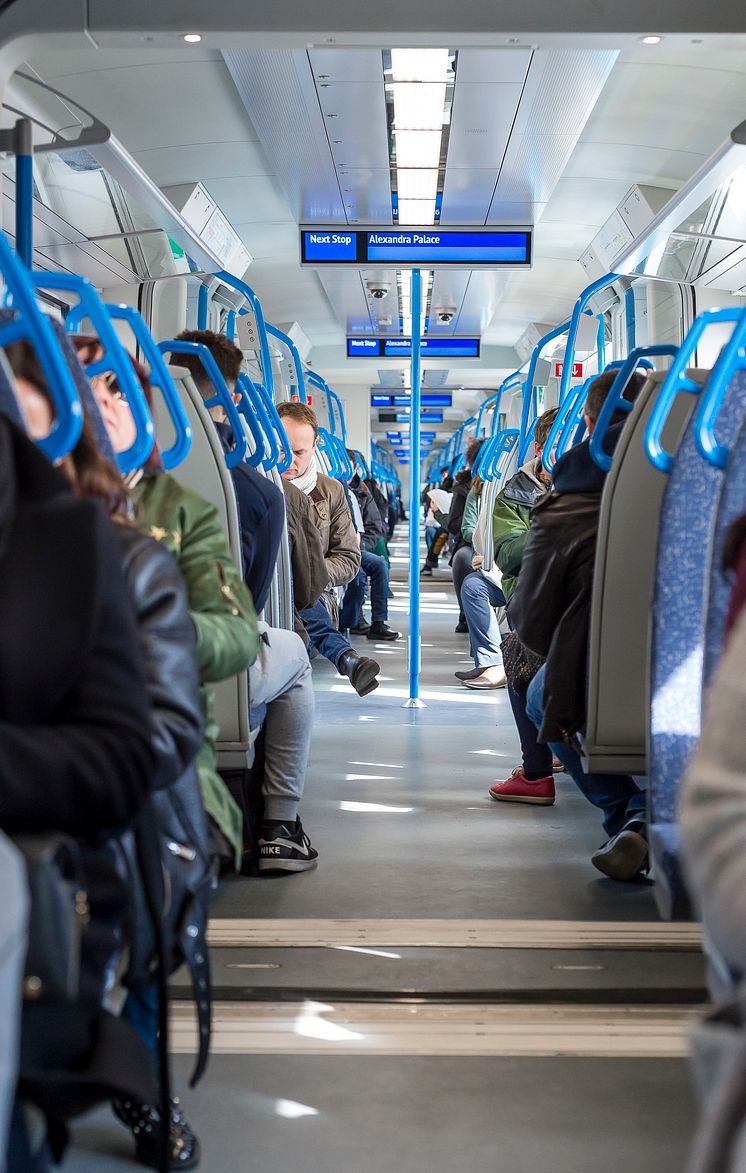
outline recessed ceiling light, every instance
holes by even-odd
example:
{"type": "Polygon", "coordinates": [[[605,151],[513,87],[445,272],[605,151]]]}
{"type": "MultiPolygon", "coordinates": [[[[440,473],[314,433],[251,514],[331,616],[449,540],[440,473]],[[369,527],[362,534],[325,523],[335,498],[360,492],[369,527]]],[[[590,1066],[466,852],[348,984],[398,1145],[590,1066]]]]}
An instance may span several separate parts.
{"type": "Polygon", "coordinates": [[[202,38],[201,34],[191,33],[183,36],[184,41],[188,43],[197,43],[201,42],[202,38]]]}
{"type": "Polygon", "coordinates": [[[659,35],[647,35],[640,38],[643,44],[648,45],[656,45],[660,43],[663,39],[663,37],[659,35]]]}

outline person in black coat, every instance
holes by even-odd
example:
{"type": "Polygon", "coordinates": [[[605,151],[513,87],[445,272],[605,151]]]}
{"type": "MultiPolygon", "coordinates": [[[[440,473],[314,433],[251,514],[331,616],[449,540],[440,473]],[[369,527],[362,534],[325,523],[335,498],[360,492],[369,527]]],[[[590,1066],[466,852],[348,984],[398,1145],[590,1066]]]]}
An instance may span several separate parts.
{"type": "MultiPolygon", "coordinates": [[[[525,646],[547,661],[528,687],[526,712],[539,730],[539,741],[547,743],[588,800],[602,810],[608,842],[591,857],[593,865],[613,879],[632,879],[646,868],[648,854],[645,836],[646,796],[631,776],[616,774],[585,774],[573,738],[584,728],[586,717],[587,665],[593,581],[598,525],[605,474],[590,457],[590,438],[617,372],[602,373],[589,387],[584,416],[589,438],[568,451],[554,466],[552,491],[534,506],[530,534],[522,556],[520,571],[508,611],[510,623],[525,646]]],[[[604,438],[604,448],[610,456],[615,450],[626,416],[617,411],[604,438]]],[[[625,399],[634,403],[646,379],[635,373],[626,388],[625,399]]]]}

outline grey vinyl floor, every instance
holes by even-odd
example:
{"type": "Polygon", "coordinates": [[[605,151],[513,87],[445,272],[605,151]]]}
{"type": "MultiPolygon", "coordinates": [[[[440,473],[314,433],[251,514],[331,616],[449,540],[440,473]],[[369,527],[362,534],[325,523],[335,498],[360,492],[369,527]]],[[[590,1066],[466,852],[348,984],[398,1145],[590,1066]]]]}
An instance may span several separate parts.
{"type": "MultiPolygon", "coordinates": [[[[587,921],[657,921],[650,883],[616,884],[597,875],[588,858],[604,837],[598,815],[563,774],[557,778],[558,803],[550,809],[491,803],[486,789],[521,760],[505,691],[471,694],[453,678],[454,670],[469,666],[467,638],[454,634],[457,613],[449,574],[444,569],[422,584],[422,711],[401,708],[407,696],[407,598],[404,583],[395,581],[389,622],[404,634],[394,646],[355,641],[360,650],[380,658],[382,687],[362,701],[324,660],[314,661],[317,713],[302,818],[321,856],[317,871],[285,879],[239,879],[223,884],[212,914],[218,918],[490,918],[587,921]]],[[[205,1082],[194,1092],[185,1090],[190,1058],[178,1055],[173,1063],[184,1103],[204,1146],[202,1169],[212,1173],[476,1173],[681,1173],[696,1116],[684,1059],[433,1056],[222,1054],[214,1056],[205,1082]]],[[[313,949],[214,949],[215,978],[227,998],[279,986],[385,990],[405,985],[425,991],[502,989],[506,995],[554,990],[560,1001],[590,982],[596,991],[653,990],[660,996],[702,987],[702,962],[694,953],[398,948],[398,960],[313,949]]],[[[130,1139],[104,1108],[75,1126],[75,1145],[65,1167],[73,1173],[117,1173],[132,1169],[130,1139]]],[[[405,545],[401,540],[394,547],[394,579],[404,576],[405,545]]]]}

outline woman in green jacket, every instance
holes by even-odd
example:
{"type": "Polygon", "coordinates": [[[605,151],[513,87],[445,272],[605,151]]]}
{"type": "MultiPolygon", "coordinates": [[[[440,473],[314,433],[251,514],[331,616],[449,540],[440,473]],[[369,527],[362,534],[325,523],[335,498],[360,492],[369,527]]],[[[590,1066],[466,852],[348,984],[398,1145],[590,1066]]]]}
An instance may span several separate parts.
{"type": "MultiPolygon", "coordinates": [[[[239,868],[242,849],[242,814],[218,774],[215,744],[219,730],[213,714],[214,697],[209,685],[234,676],[248,668],[258,656],[259,638],[253,601],[234,562],[216,508],[161,470],[156,448],[144,467],[126,478],[139,527],[161,543],[174,555],[186,584],[190,608],[197,635],[197,655],[206,728],[205,743],[196,759],[205,807],[217,832],[217,850],[239,868]]],[[[111,374],[93,379],[93,389],[115,451],[126,451],[134,441],[136,432],[131,410],[111,374]]],[[[76,340],[84,365],[96,360],[101,352],[98,340],[79,336],[76,340]]],[[[149,387],[146,373],[134,359],[133,364],[144,388],[149,387]]]]}

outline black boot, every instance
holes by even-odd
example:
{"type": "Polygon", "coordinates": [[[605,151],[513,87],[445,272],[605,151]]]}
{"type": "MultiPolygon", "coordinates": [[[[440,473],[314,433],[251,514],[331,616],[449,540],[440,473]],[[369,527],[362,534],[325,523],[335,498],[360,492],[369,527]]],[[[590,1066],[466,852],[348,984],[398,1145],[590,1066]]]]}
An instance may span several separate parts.
{"type": "MultiPolygon", "coordinates": [[[[118,1119],[130,1129],[135,1140],[137,1161],[143,1165],[155,1169],[159,1169],[160,1133],[160,1110],[155,1106],[130,1100],[114,1100],[111,1106],[118,1119]]],[[[181,1109],[178,1099],[173,1098],[170,1103],[170,1170],[191,1170],[197,1167],[201,1156],[199,1143],[181,1109]]]]}
{"type": "Polygon", "coordinates": [[[367,633],[368,640],[390,641],[394,641],[400,638],[400,633],[391,629],[384,621],[374,621],[371,625],[367,633]]]}
{"type": "Polygon", "coordinates": [[[365,696],[377,688],[379,684],[377,678],[381,666],[373,659],[366,657],[361,657],[352,650],[343,653],[337,665],[339,673],[349,679],[359,696],[365,696]]]}

